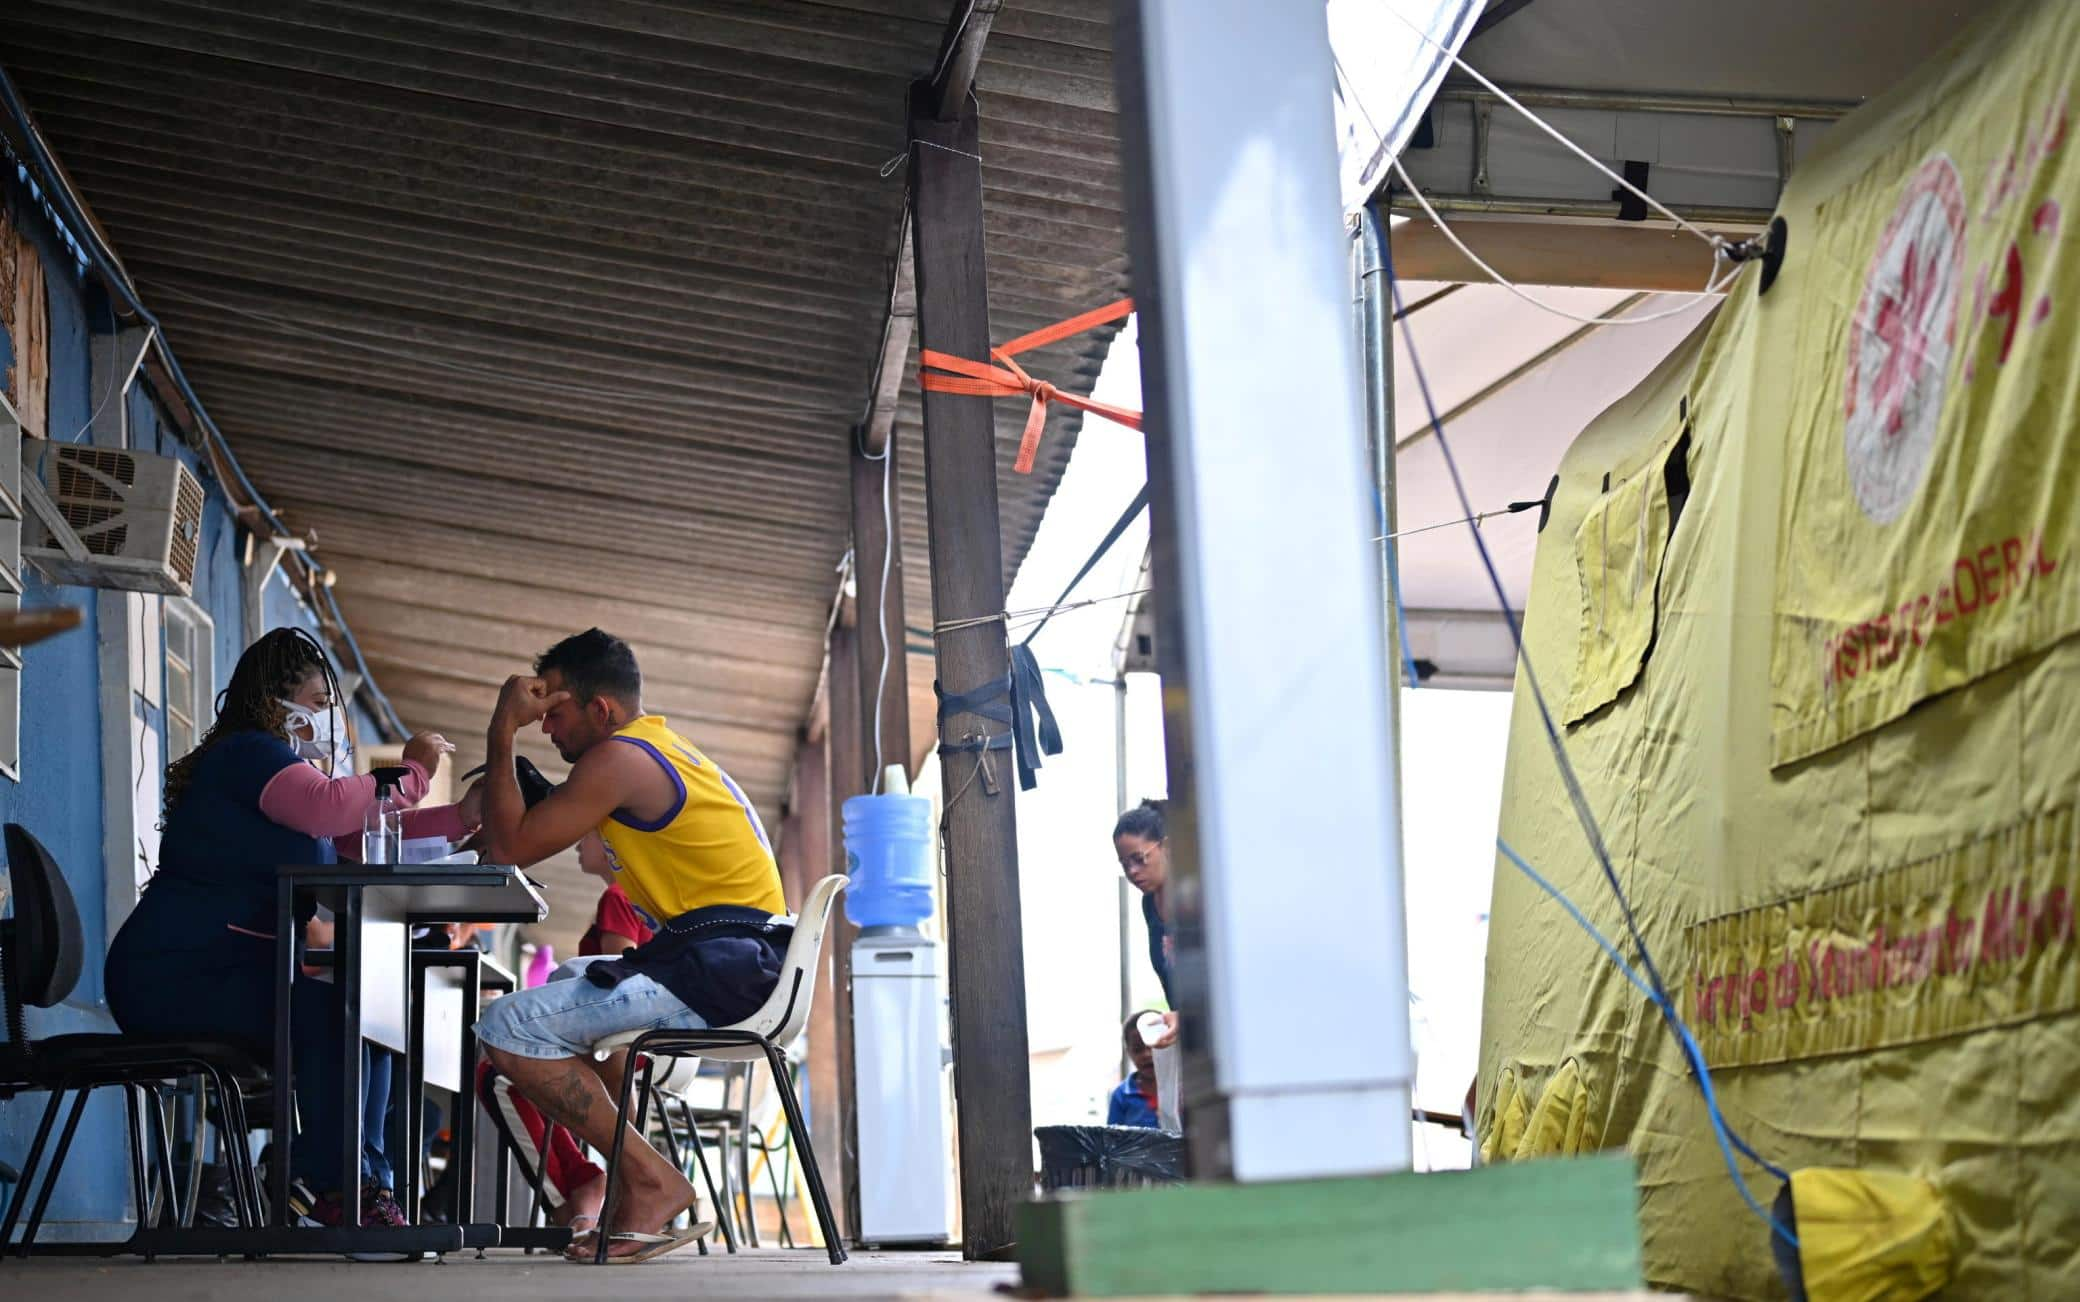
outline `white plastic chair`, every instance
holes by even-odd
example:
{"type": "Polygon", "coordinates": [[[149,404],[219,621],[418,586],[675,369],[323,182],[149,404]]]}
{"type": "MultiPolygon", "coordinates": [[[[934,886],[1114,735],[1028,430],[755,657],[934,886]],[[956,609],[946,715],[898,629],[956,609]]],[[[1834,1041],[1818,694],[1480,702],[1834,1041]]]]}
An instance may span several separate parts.
{"type": "MultiPolygon", "coordinates": [[[[602,1060],[625,1049],[651,1059],[643,1071],[646,1098],[657,1058],[691,1057],[767,1063],[804,1167],[813,1206],[833,1266],[847,1258],[808,1135],[808,1129],[787,1068],[784,1052],[807,1024],[815,984],[814,974],[837,895],[849,884],[849,877],[835,874],[816,882],[800,908],[775,988],[764,1005],[751,1016],[731,1026],[693,1030],[659,1030],[620,1033],[593,1044],[594,1058],[602,1060]]],[[[607,1205],[602,1208],[600,1225],[607,1226],[627,1127],[618,1126],[607,1166],[607,1205]]],[[[618,1114],[629,1119],[636,1072],[624,1072],[618,1114]]],[[[598,1236],[597,1262],[605,1262],[608,1240],[604,1233],[598,1236]]]]}

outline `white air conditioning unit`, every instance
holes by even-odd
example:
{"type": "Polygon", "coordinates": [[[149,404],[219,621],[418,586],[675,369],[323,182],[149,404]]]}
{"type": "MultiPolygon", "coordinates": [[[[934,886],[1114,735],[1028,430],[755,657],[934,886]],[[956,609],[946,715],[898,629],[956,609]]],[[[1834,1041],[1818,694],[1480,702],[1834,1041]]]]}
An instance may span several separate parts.
{"type": "Polygon", "coordinates": [[[198,479],[177,459],[123,449],[26,439],[23,448],[25,506],[22,555],[56,583],[185,596],[190,594],[198,561],[204,494],[198,479]]]}

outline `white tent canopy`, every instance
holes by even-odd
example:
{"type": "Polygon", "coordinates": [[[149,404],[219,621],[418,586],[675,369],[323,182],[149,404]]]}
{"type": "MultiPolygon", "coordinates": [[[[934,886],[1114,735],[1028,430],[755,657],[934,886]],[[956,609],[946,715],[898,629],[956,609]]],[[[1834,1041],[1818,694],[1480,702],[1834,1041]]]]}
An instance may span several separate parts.
{"type": "MultiPolygon", "coordinates": [[[[1612,183],[1501,105],[1489,103],[1479,132],[1465,74],[1453,72],[1403,160],[1428,196],[1457,199],[1445,215],[1458,233],[1508,274],[1544,286],[1528,292],[1576,316],[1648,316],[1690,303],[1690,310],[1646,325],[1585,325],[1545,311],[1492,284],[1445,246],[1424,218],[1396,223],[1396,266],[1463,284],[1405,283],[1413,338],[1475,512],[1542,496],[1569,444],[1597,414],[1631,390],[1712,308],[1694,297],[1712,266],[1708,247],[1662,220],[1618,221],[1612,183]]],[[[1958,32],[1977,7],[1957,0],[1768,0],[1735,7],[1695,0],[1492,0],[1463,50],[1465,61],[1505,88],[1544,88],[1539,114],[1615,171],[1644,164],[1648,192],[1734,236],[1759,230],[1775,200],[1779,167],[1793,166],[1843,110],[1896,82],[1958,32]]],[[[1463,515],[1425,411],[1405,337],[1394,334],[1399,569],[1413,655],[1437,666],[1431,684],[1508,688],[1513,660],[1490,583],[1464,527],[1407,533],[1463,515]]],[[[1489,520],[1482,529],[1513,609],[1523,608],[1539,519],[1530,511],[1489,520]]],[[[1418,20],[1434,16],[1430,0],[1372,0],[1418,20]]],[[[1368,84],[1349,51],[1338,49],[1352,84],[1368,84]]]]}
{"type": "MultiPolygon", "coordinates": [[[[1513,659],[1490,582],[1465,525],[1411,533],[1464,515],[1414,375],[1419,358],[1474,513],[1542,497],[1569,444],[1598,414],[1640,382],[1715,305],[1711,298],[1601,290],[1542,289],[1539,298],[1579,315],[1624,318],[1677,311],[1675,315],[1634,325],[1585,325],[1539,310],[1493,285],[1471,285],[1415,303],[1407,320],[1415,347],[1397,332],[1395,358],[1398,566],[1412,655],[1437,666],[1433,685],[1508,687],[1513,659]]],[[[1540,512],[1535,509],[1486,520],[1480,527],[1513,609],[1521,610],[1528,590],[1540,512]]],[[[1436,292],[1444,286],[1409,284],[1403,297],[1436,292]]]]}

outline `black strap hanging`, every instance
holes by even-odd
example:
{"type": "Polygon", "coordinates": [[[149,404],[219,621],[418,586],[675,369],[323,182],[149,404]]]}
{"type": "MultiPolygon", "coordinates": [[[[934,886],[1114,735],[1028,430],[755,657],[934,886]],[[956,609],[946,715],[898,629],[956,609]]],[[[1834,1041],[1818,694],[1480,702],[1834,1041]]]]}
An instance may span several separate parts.
{"type": "MultiPolygon", "coordinates": [[[[961,693],[948,693],[938,681],[934,683],[942,741],[938,749],[942,757],[1013,749],[1022,791],[1035,788],[1042,757],[1061,754],[1064,744],[1058,721],[1046,697],[1044,677],[1030,646],[1051,617],[1051,611],[1018,643],[1008,647],[1011,669],[1006,676],[961,693]],[[955,741],[945,740],[945,725],[951,717],[964,713],[1009,726],[1004,733],[955,741]]],[[[1149,489],[1145,483],[1056,600],[1058,608],[1118,540],[1149,502],[1149,489]]]]}
{"type": "Polygon", "coordinates": [[[944,757],[965,753],[1014,750],[1021,791],[1037,786],[1037,771],[1044,755],[1059,755],[1064,745],[1058,722],[1045,696],[1044,683],[1037,660],[1028,647],[1022,644],[1010,647],[1011,673],[963,693],[948,693],[939,682],[934,683],[942,741],[938,751],[944,757]],[[953,716],[965,713],[1008,726],[1006,733],[957,741],[943,740],[945,725],[953,716]]]}

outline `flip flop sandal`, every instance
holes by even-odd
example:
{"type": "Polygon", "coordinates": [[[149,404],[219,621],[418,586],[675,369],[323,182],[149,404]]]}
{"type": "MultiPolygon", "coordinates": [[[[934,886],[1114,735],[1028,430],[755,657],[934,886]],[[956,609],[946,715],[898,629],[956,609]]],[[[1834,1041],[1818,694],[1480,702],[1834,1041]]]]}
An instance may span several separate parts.
{"type": "Polygon", "coordinates": [[[604,1264],[611,1266],[642,1264],[698,1241],[714,1231],[713,1222],[703,1222],[686,1229],[660,1234],[624,1231],[608,1234],[608,1244],[633,1243],[645,1245],[641,1251],[624,1255],[609,1255],[604,1264]]]}

